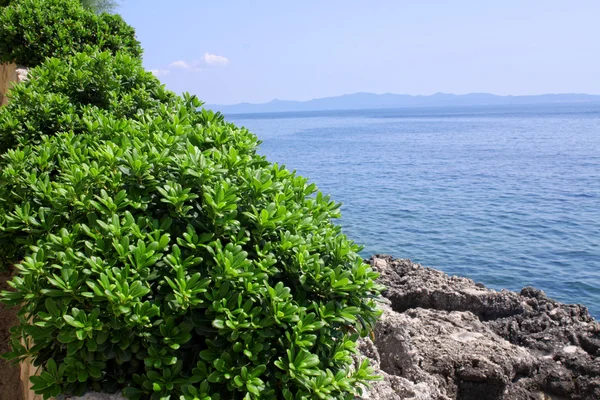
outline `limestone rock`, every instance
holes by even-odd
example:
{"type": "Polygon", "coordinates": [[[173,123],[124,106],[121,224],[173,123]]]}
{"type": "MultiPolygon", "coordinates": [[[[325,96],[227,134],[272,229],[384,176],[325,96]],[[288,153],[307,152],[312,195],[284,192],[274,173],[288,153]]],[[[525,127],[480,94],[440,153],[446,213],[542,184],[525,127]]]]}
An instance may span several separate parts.
{"type": "Polygon", "coordinates": [[[476,284],[470,279],[459,277],[450,277],[438,270],[423,267],[408,260],[394,260],[389,256],[382,256],[381,258],[375,257],[374,266],[382,275],[380,279],[388,288],[386,296],[392,303],[393,309],[399,312],[418,307],[449,311],[469,311],[484,320],[492,319],[519,314],[523,312],[523,303],[518,294],[507,291],[499,292],[485,288],[482,284],[476,284]]]}
{"type": "Polygon", "coordinates": [[[381,273],[380,282],[386,286],[384,312],[375,330],[375,342],[363,341],[360,345],[361,356],[371,358],[371,363],[385,379],[376,383],[363,395],[362,399],[430,399],[491,400],[600,399],[600,326],[583,306],[562,304],[547,298],[544,293],[533,288],[525,288],[520,293],[491,290],[466,278],[450,277],[441,272],[412,263],[408,260],[396,260],[389,256],[374,256],[369,260],[372,266],[381,273]]]}

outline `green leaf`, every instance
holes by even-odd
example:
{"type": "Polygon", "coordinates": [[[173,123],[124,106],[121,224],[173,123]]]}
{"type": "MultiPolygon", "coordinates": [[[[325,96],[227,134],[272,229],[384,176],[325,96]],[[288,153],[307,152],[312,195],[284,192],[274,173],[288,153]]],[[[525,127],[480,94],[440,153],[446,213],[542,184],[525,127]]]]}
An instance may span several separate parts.
{"type": "Polygon", "coordinates": [[[72,316],[68,315],[64,315],[63,318],[68,324],[76,328],[83,328],[85,325],[80,322],[76,320],[72,316]]]}

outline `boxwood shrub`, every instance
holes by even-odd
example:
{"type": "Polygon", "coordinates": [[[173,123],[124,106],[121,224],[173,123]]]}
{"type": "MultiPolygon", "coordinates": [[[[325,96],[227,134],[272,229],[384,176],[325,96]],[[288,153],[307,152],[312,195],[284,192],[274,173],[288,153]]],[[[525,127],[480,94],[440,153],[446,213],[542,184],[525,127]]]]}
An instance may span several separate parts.
{"type": "Polygon", "coordinates": [[[103,13],[98,15],[91,10],[84,8],[78,0],[13,0],[0,12],[0,62],[13,62],[30,67],[35,66],[50,57],[63,57],[82,51],[86,46],[91,45],[114,53],[118,51],[128,52],[137,57],[141,56],[141,47],[135,36],[134,29],[125,23],[120,16],[103,13]]]}
{"type": "Polygon", "coordinates": [[[375,305],[381,289],[374,281],[377,275],[358,255],[360,247],[347,238],[331,220],[339,216],[339,206],[306,179],[256,153],[259,140],[247,130],[226,122],[221,114],[205,110],[193,95],[176,96],[169,92],[130,55],[89,51],[60,59],[50,59],[30,71],[30,80],[14,88],[10,105],[0,110],[0,258],[16,267],[18,274],[10,283],[15,291],[2,293],[4,303],[20,306],[20,324],[12,329],[12,351],[6,357],[15,360],[32,357],[42,374],[31,378],[34,390],[46,398],[60,394],[80,394],[89,391],[122,392],[130,399],[352,399],[373,376],[367,362],[354,362],[357,337],[370,333],[379,313],[375,305]]]}

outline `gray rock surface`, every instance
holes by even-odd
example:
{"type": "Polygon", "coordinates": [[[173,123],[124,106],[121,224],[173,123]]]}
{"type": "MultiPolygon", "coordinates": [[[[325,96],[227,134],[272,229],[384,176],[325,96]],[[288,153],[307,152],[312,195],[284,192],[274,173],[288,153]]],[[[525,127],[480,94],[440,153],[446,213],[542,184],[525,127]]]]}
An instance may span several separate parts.
{"type": "Polygon", "coordinates": [[[386,286],[384,312],[376,328],[374,341],[365,340],[359,345],[362,355],[371,359],[373,366],[386,378],[371,387],[361,398],[370,400],[389,399],[458,399],[462,400],[537,399],[600,399],[600,326],[582,305],[565,305],[547,298],[541,291],[527,287],[519,293],[491,290],[466,278],[450,277],[441,272],[412,263],[408,260],[396,260],[389,256],[373,256],[369,262],[381,273],[380,282],[386,286]]]}

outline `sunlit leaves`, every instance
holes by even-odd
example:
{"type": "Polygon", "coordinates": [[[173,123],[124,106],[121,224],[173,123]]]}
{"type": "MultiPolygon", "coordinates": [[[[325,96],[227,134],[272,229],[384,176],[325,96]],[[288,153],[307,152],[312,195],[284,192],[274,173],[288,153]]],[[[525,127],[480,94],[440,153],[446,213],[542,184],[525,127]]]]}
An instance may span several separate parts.
{"type": "Polygon", "coordinates": [[[339,216],[339,204],[316,190],[316,186],[282,166],[269,163],[256,152],[259,142],[252,133],[226,122],[221,114],[197,108],[202,104],[193,96],[176,97],[167,91],[130,56],[95,52],[78,54],[65,60],[50,60],[32,71],[32,80],[16,87],[12,104],[0,111],[0,141],[6,149],[0,156],[0,261],[15,265],[18,273],[10,284],[16,291],[3,293],[2,302],[20,306],[20,326],[13,329],[11,360],[32,356],[44,371],[33,380],[35,390],[47,397],[60,393],[79,394],[87,390],[122,390],[130,399],[314,399],[351,399],[362,385],[374,378],[367,363],[357,365],[353,359],[357,338],[371,331],[379,314],[375,304],[382,288],[374,282],[377,275],[359,256],[360,247],[348,239],[331,220],[339,216]],[[49,95],[62,99],[44,113],[27,101],[49,95]]]}
{"type": "MultiPolygon", "coordinates": [[[[28,66],[34,66],[40,64],[46,57],[64,57],[84,49],[86,45],[93,45],[112,52],[123,51],[129,52],[136,56],[141,55],[141,49],[139,43],[135,38],[134,30],[122,20],[120,16],[106,14],[96,15],[93,11],[84,9],[81,5],[79,0],[20,0],[11,2],[7,7],[3,8],[0,17],[0,24],[3,28],[0,32],[0,61],[5,62],[14,62],[28,66]]],[[[80,73],[85,74],[85,70],[80,73]]]]}

